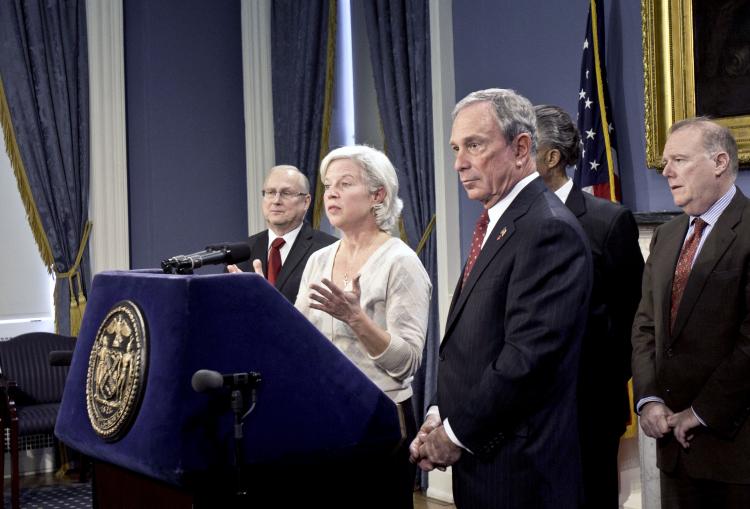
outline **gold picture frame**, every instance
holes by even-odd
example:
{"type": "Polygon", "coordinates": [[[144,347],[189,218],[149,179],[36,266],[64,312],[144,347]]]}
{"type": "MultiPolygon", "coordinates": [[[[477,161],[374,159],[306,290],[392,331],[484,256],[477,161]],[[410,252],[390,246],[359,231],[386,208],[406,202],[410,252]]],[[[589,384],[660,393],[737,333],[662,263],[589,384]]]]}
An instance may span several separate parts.
{"type": "MultiPolygon", "coordinates": [[[[647,166],[653,168],[662,167],[662,153],[669,127],[675,122],[696,115],[696,89],[693,4],[692,0],[642,0],[642,32],[644,75],[646,152],[647,166]]],[[[750,114],[737,116],[715,117],[717,122],[731,129],[738,144],[740,165],[750,164],[750,114]]]]}

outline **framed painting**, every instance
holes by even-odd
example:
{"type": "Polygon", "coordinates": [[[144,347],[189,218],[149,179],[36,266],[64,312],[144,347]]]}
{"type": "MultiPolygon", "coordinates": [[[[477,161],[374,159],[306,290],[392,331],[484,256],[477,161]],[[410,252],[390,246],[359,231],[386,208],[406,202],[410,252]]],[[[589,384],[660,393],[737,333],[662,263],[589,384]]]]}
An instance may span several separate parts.
{"type": "Polygon", "coordinates": [[[645,125],[647,165],[653,168],[661,167],[662,152],[669,128],[674,122],[698,115],[708,116],[731,129],[738,143],[740,165],[750,165],[750,0],[642,0],[642,23],[645,102],[645,125]]]}

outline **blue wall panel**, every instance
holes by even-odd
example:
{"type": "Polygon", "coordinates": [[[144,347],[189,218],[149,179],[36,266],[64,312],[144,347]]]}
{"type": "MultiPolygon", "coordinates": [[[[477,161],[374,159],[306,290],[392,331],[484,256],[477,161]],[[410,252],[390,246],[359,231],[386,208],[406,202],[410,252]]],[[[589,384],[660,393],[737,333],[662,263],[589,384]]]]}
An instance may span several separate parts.
{"type": "MultiPolygon", "coordinates": [[[[513,88],[536,104],[543,103],[556,104],[566,109],[575,119],[582,47],[589,2],[585,0],[568,0],[560,2],[545,0],[527,0],[523,2],[507,0],[453,0],[453,26],[456,92],[457,100],[474,90],[493,87],[513,88]]],[[[620,170],[624,204],[636,212],[676,210],[666,183],[660,174],[645,166],[644,104],[640,1],[608,0],[605,5],[606,63],[618,137],[620,170]]],[[[469,202],[461,190],[462,253],[466,253],[470,244],[474,223],[480,212],[479,205],[469,202]]],[[[745,194],[750,193],[750,171],[740,172],[737,182],[745,194]]]]}
{"type": "Polygon", "coordinates": [[[125,32],[126,90],[131,256],[131,268],[156,267],[162,259],[175,254],[198,251],[210,243],[245,238],[247,231],[247,214],[242,75],[240,2],[235,0],[127,0],[124,4],[125,32]]]}

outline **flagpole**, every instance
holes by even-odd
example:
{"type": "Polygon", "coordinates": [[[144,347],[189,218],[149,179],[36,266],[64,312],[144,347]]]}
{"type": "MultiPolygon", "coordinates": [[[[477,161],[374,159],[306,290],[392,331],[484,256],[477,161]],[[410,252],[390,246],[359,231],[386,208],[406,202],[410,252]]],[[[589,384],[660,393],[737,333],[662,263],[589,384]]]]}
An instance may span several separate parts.
{"type": "Polygon", "coordinates": [[[590,0],[590,5],[594,51],[595,67],[597,86],[598,101],[602,123],[602,129],[605,141],[605,149],[607,157],[610,188],[610,201],[617,202],[615,191],[614,167],[609,135],[609,124],[607,116],[603,91],[603,85],[600,65],[599,44],[596,0],[590,0]]]}

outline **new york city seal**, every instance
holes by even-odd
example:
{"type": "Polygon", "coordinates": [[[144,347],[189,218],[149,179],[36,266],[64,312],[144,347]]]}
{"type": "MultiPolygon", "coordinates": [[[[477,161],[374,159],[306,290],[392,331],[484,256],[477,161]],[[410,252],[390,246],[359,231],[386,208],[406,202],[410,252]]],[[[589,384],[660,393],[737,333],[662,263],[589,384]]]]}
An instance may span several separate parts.
{"type": "Polygon", "coordinates": [[[90,422],[96,433],[106,441],[116,441],[126,434],[136,415],[145,386],[148,355],[147,329],[141,311],[133,301],[123,301],[116,304],[109,312],[99,327],[89,358],[86,386],[87,409],[90,422]]]}

